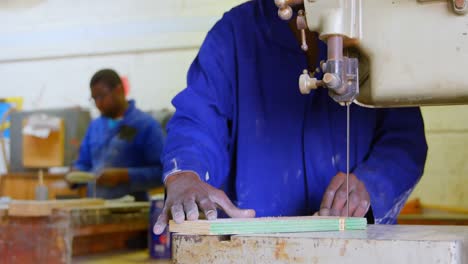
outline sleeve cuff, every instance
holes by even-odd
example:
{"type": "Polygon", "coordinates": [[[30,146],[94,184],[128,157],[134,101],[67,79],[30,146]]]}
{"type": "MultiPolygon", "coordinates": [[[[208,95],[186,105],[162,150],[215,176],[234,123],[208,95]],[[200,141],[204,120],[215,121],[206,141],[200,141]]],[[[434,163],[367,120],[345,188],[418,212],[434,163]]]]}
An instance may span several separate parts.
{"type": "Polygon", "coordinates": [[[202,181],[208,182],[210,179],[209,173],[205,166],[198,161],[187,159],[174,158],[164,162],[163,179],[163,183],[165,184],[168,177],[177,173],[184,172],[192,172],[196,174],[202,181]]]}

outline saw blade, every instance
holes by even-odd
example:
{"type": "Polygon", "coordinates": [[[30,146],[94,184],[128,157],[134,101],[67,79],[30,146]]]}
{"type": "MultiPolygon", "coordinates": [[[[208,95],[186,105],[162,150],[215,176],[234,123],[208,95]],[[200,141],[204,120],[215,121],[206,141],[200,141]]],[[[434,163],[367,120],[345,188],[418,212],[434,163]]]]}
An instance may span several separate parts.
{"type": "Polygon", "coordinates": [[[350,162],[350,107],[351,103],[347,103],[346,105],[347,111],[347,125],[346,152],[346,193],[347,193],[346,197],[346,201],[347,209],[346,207],[347,213],[347,217],[349,217],[349,186],[350,162]]]}

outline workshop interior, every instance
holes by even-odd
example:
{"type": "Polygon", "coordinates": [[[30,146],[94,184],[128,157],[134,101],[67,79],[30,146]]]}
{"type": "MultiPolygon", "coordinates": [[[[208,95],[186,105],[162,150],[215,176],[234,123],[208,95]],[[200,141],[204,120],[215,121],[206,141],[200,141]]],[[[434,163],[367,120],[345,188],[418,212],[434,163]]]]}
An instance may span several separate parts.
{"type": "Polygon", "coordinates": [[[468,263],[468,0],[138,0],[64,1],[56,0],[0,0],[0,140],[0,263],[321,263],[468,263]]]}

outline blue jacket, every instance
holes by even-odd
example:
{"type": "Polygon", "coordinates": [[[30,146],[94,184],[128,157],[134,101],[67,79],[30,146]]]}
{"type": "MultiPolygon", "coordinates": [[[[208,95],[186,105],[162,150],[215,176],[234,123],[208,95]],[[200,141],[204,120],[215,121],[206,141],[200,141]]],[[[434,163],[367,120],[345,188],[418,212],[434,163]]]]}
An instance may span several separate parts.
{"type": "MultiPolygon", "coordinates": [[[[318,211],[324,192],[332,179],[338,172],[346,170],[346,109],[330,99],[325,89],[320,89],[307,96],[301,95],[298,89],[298,77],[307,66],[307,59],[287,23],[277,18],[277,9],[272,0],[259,0],[248,2],[227,12],[208,34],[188,74],[188,86],[172,100],[177,112],[168,125],[168,135],[163,157],[164,177],[178,171],[194,171],[206,182],[225,191],[239,207],[256,209],[257,216],[280,216],[309,215],[318,211]]],[[[351,154],[350,161],[352,170],[365,185],[371,196],[371,203],[377,223],[394,223],[401,208],[423,173],[427,149],[422,118],[419,108],[393,109],[367,109],[352,104],[351,111],[351,154]]],[[[320,43],[321,59],[326,59],[326,45],[320,43]]]]}
{"type": "MultiPolygon", "coordinates": [[[[163,136],[161,128],[158,122],[153,119],[150,115],[143,112],[136,108],[134,100],[130,100],[128,108],[124,115],[123,119],[116,124],[112,125],[112,120],[102,116],[98,118],[91,123],[85,136],[82,142],[78,159],[74,164],[76,169],[83,171],[89,171],[98,174],[105,168],[128,168],[130,180],[130,184],[117,186],[113,188],[101,187],[97,186],[97,197],[108,198],[106,199],[118,198],[127,194],[134,195],[137,200],[146,200],[147,196],[146,191],[162,184],[161,178],[162,174],[162,166],[160,161],[160,157],[163,146],[163,136]]],[[[87,193],[91,195],[93,187],[91,185],[87,193]]]]}

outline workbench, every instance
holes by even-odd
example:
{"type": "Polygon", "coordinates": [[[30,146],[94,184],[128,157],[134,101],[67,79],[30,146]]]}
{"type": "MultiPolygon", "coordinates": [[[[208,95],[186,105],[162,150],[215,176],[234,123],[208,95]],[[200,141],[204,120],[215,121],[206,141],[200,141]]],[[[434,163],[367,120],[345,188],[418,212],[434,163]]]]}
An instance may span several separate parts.
{"type": "MultiPolygon", "coordinates": [[[[71,206],[63,206],[53,210],[49,213],[34,211],[36,201],[24,201],[25,204],[32,203],[31,211],[22,215],[18,215],[21,211],[16,210],[17,215],[13,217],[13,201],[8,208],[0,208],[0,263],[70,263],[73,256],[83,255],[120,250],[129,247],[131,242],[137,248],[144,248],[147,244],[137,245],[142,240],[146,243],[149,223],[149,202],[112,202],[102,201],[102,205],[94,203],[86,206],[85,201],[77,200],[85,205],[78,206],[70,202],[71,206]]],[[[50,201],[49,203],[68,203],[57,201],[50,201]]]]}
{"type": "Polygon", "coordinates": [[[359,231],[325,232],[278,234],[242,235],[230,236],[206,236],[179,234],[173,234],[173,255],[175,263],[293,263],[311,263],[322,264],[341,263],[345,264],[358,263],[362,264],[371,263],[393,264],[397,263],[426,264],[437,263],[457,264],[468,263],[468,227],[460,226],[437,226],[369,225],[367,230],[359,231]]]}

